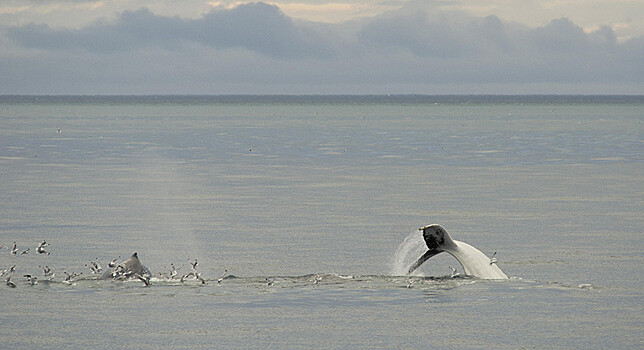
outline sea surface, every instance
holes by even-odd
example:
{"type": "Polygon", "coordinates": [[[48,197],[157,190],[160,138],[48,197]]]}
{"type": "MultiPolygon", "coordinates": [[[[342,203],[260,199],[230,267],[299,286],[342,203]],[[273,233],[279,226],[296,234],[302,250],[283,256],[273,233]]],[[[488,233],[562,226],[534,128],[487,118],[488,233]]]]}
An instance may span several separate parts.
{"type": "Polygon", "coordinates": [[[644,349],[644,96],[0,96],[0,270],[4,270],[0,286],[0,348],[101,349],[291,348],[394,349],[644,349]],[[465,276],[457,260],[445,253],[429,259],[414,276],[396,276],[395,255],[404,239],[427,224],[440,224],[457,240],[464,241],[495,258],[510,280],[487,281],[465,276]],[[153,274],[150,287],[139,281],[98,280],[88,266],[126,260],[134,251],[153,274]],[[182,283],[178,278],[191,271],[194,261],[206,284],[189,277],[182,283]],[[29,284],[24,274],[37,276],[39,284],[29,284]],[[46,254],[36,252],[40,242],[47,241],[46,254]],[[43,276],[45,265],[56,275],[43,276]],[[9,274],[16,288],[4,284],[9,274]],[[178,277],[168,277],[174,264],[178,277]],[[451,266],[462,274],[452,278],[451,266]]]}

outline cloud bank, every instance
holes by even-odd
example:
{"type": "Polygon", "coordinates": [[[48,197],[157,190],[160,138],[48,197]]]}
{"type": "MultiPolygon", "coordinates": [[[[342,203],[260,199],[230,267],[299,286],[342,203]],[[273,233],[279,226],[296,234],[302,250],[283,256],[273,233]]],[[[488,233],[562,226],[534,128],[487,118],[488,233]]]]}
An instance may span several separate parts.
{"type": "Polygon", "coordinates": [[[458,11],[437,11],[411,6],[369,18],[338,23],[316,23],[291,18],[274,5],[263,3],[250,3],[231,8],[217,8],[196,19],[157,15],[145,8],[121,13],[114,21],[100,20],[80,28],[55,28],[42,24],[0,26],[0,94],[221,94],[414,93],[644,93],[644,37],[636,37],[620,43],[608,25],[588,33],[567,18],[555,19],[542,27],[531,27],[502,20],[495,16],[478,17],[458,11]]]}

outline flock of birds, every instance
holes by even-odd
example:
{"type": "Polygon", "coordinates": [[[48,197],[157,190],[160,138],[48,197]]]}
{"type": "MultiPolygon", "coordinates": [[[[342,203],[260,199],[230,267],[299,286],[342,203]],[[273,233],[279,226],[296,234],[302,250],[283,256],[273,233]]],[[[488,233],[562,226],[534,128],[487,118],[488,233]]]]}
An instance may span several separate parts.
{"type": "MultiPolygon", "coordinates": [[[[119,262],[120,256],[108,262],[108,271],[104,270],[98,258],[84,265],[90,272],[90,276],[94,276],[94,279],[112,279],[117,280],[138,279],[144,282],[146,286],[150,285],[151,275],[146,275],[134,274],[119,262]]],[[[191,271],[179,276],[179,271],[183,266],[177,268],[171,262],[168,273],[159,273],[159,278],[163,280],[172,281],[178,280],[182,283],[188,280],[196,280],[204,284],[208,282],[197,269],[198,263],[197,258],[193,261],[189,261],[191,271]]],[[[16,288],[14,277],[18,270],[15,263],[3,269],[0,266],[0,278],[4,279],[6,285],[11,288],[16,288]]],[[[6,246],[0,245],[0,251],[7,249],[10,255],[18,257],[30,254],[31,248],[19,248],[15,241],[11,246],[6,246]]],[[[48,265],[38,267],[42,270],[41,281],[49,282],[56,281],[56,275],[48,265]]],[[[67,284],[71,284],[76,279],[82,276],[83,272],[78,273],[74,272],[70,273],[63,271],[64,276],[60,281],[67,284]]],[[[51,253],[44,248],[50,246],[45,240],[38,244],[35,250],[39,255],[50,255],[51,253]]],[[[22,275],[27,284],[34,285],[38,284],[39,277],[32,273],[22,275]]],[[[216,280],[219,285],[227,276],[229,270],[225,270],[223,274],[216,280]]],[[[93,277],[87,277],[88,280],[93,277]]]]}
{"type": "MultiPolygon", "coordinates": [[[[134,274],[126,269],[119,261],[120,256],[108,262],[109,273],[105,273],[98,257],[84,266],[90,270],[91,275],[100,276],[97,278],[105,278],[118,280],[137,279],[142,280],[147,287],[151,282],[151,275],[134,274]]],[[[174,281],[178,280],[182,283],[190,279],[198,281],[205,285],[207,281],[197,269],[198,261],[196,258],[193,262],[189,260],[190,272],[180,275],[179,272],[183,267],[176,268],[173,262],[170,264],[168,272],[159,274],[159,278],[168,281],[174,281]]],[[[12,280],[13,274],[17,271],[15,263],[7,268],[0,269],[0,278],[4,278],[6,285],[11,288],[16,288],[16,283],[12,280]]],[[[7,249],[11,255],[16,256],[29,255],[31,248],[19,249],[15,241],[11,247],[7,247],[0,245],[0,250],[7,249]]],[[[56,276],[50,267],[46,265],[44,266],[39,266],[42,270],[42,279],[49,282],[54,281],[56,276]]],[[[74,272],[70,273],[63,271],[65,276],[62,280],[62,283],[71,284],[75,278],[82,276],[82,272],[78,273],[74,272]]],[[[42,241],[36,248],[37,254],[50,255],[50,252],[44,248],[50,246],[46,241],[42,241]]],[[[38,284],[38,277],[33,274],[22,274],[27,284],[34,285],[38,284]]],[[[319,284],[322,280],[322,276],[315,274],[312,280],[313,284],[319,284]]],[[[228,270],[225,270],[221,276],[216,280],[219,285],[228,275],[228,270]]],[[[460,276],[456,269],[450,266],[451,271],[450,278],[456,278],[460,276]]],[[[495,264],[497,261],[495,251],[490,260],[490,265],[495,264]]],[[[408,281],[407,288],[411,288],[416,281],[411,278],[408,281]]],[[[275,280],[266,278],[266,282],[268,286],[272,286],[275,280]]]]}
{"type": "MultiPolygon", "coordinates": [[[[15,264],[7,268],[0,270],[0,276],[6,276],[5,281],[7,286],[15,289],[16,285],[11,279],[13,274],[16,270],[16,266],[15,264]]],[[[9,251],[11,255],[16,256],[20,256],[29,254],[30,248],[25,249],[23,250],[18,248],[18,247],[15,241],[11,247],[12,248],[6,247],[9,251]]],[[[36,251],[39,254],[43,254],[48,255],[51,253],[47,251],[44,248],[50,245],[45,241],[43,241],[37,246],[36,251]]],[[[34,285],[38,283],[38,279],[35,275],[27,274],[23,275],[23,276],[29,284],[34,285]]],[[[47,265],[43,269],[46,278],[53,278],[53,274],[51,270],[47,265]]],[[[0,245],[0,249],[4,249],[5,247],[0,245]]]]}
{"type": "MultiPolygon", "coordinates": [[[[133,273],[125,268],[119,261],[121,258],[120,256],[108,262],[108,270],[104,269],[98,257],[83,266],[89,270],[89,276],[81,273],[63,271],[64,276],[56,280],[56,273],[47,265],[38,267],[43,270],[39,281],[53,282],[54,281],[70,284],[82,277],[89,279],[111,279],[118,280],[139,279],[148,287],[151,282],[151,276],[133,273]]],[[[164,268],[168,268],[167,272],[158,274],[158,279],[166,281],[178,281],[183,283],[189,280],[194,280],[199,281],[202,285],[208,282],[197,269],[199,264],[197,259],[193,260],[189,260],[190,271],[183,274],[178,273],[185,265],[178,268],[172,263],[164,268]]],[[[4,279],[6,285],[11,288],[16,288],[16,284],[13,276],[19,272],[14,263],[12,265],[0,270],[0,278],[4,279]]],[[[0,245],[0,251],[7,249],[10,255],[17,257],[30,254],[31,248],[19,248],[15,241],[10,247],[0,245]]],[[[36,274],[31,273],[22,275],[27,284],[34,285],[38,284],[39,278],[36,274]]],[[[51,253],[44,248],[50,246],[45,240],[38,244],[35,250],[37,254],[50,255],[51,253]]],[[[229,276],[227,268],[220,277],[216,279],[217,284],[220,284],[229,276]]],[[[313,285],[322,282],[322,276],[315,274],[312,280],[313,285]]],[[[273,286],[276,281],[272,278],[265,278],[266,286],[273,286]]]]}

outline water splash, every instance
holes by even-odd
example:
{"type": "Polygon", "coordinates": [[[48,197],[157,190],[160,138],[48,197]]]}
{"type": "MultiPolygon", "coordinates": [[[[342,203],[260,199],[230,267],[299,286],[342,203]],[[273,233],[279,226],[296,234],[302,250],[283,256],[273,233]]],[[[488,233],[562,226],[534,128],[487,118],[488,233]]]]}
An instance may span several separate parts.
{"type": "MultiPolygon", "coordinates": [[[[407,236],[403,242],[398,247],[393,258],[390,274],[396,276],[408,275],[408,269],[417,259],[425,253],[428,249],[423,238],[422,231],[418,230],[415,230],[407,236]]],[[[414,275],[423,275],[420,271],[416,270],[414,275]]]]}

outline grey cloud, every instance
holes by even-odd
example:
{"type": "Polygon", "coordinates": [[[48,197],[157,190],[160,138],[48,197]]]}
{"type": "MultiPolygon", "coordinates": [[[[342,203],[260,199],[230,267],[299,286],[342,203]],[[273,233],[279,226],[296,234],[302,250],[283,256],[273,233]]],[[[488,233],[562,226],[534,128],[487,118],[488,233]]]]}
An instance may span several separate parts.
{"type": "Polygon", "coordinates": [[[596,50],[605,51],[615,50],[616,44],[615,35],[609,27],[603,27],[599,31],[589,34],[566,18],[555,19],[546,26],[532,29],[526,28],[507,28],[503,22],[494,15],[483,18],[473,18],[459,13],[439,16],[431,20],[426,13],[417,12],[412,14],[405,13],[400,15],[379,18],[364,26],[360,34],[365,41],[374,43],[381,47],[388,47],[398,50],[406,50],[418,56],[442,57],[448,59],[473,57],[477,58],[486,55],[498,55],[517,53],[528,53],[532,55],[546,57],[553,54],[563,54],[582,55],[593,54],[596,50]]]}
{"type": "Polygon", "coordinates": [[[215,10],[198,19],[158,16],[145,9],[122,13],[114,23],[99,22],[77,30],[60,30],[41,25],[5,27],[5,46],[22,54],[0,54],[0,75],[7,84],[0,88],[0,93],[69,93],[80,92],[103,93],[292,93],[346,92],[361,93],[387,92],[407,86],[410,92],[440,91],[447,94],[460,92],[440,90],[440,86],[479,85],[509,86],[537,84],[541,86],[576,86],[586,94],[591,84],[600,94],[603,86],[625,86],[625,91],[642,91],[644,76],[641,60],[644,55],[644,36],[620,44],[609,26],[588,34],[568,19],[556,19],[543,27],[531,28],[501,20],[494,16],[479,18],[456,12],[433,13],[413,11],[394,11],[375,18],[336,24],[320,24],[293,20],[273,5],[253,3],[226,10],[215,10]],[[37,54],[25,54],[26,49],[36,49],[37,54]]]}
{"type": "Polygon", "coordinates": [[[146,9],[142,9],[134,12],[124,12],[116,24],[109,24],[100,22],[78,30],[68,29],[53,29],[46,25],[37,25],[33,24],[20,27],[13,27],[8,30],[8,36],[25,47],[64,52],[64,51],[75,50],[106,53],[117,51],[126,51],[143,46],[158,45],[167,45],[181,39],[182,28],[186,27],[183,20],[176,18],[169,18],[156,16],[146,9]]]}
{"type": "Polygon", "coordinates": [[[462,29],[452,25],[446,18],[440,18],[436,21],[430,21],[426,13],[422,12],[415,12],[377,18],[365,26],[360,33],[360,37],[364,40],[383,47],[389,47],[397,50],[406,49],[416,55],[422,56],[455,57],[471,54],[473,47],[468,45],[462,29]]]}
{"type": "Polygon", "coordinates": [[[532,38],[532,42],[539,50],[550,51],[577,51],[581,49],[586,49],[586,45],[587,37],[582,28],[573,24],[571,21],[566,18],[552,20],[547,26],[535,29],[531,34],[532,38]]]}
{"type": "Polygon", "coordinates": [[[201,32],[194,36],[200,41],[215,46],[230,47],[241,46],[264,53],[282,57],[319,55],[327,53],[329,48],[321,37],[316,33],[295,25],[292,19],[287,16],[275,6],[262,3],[250,3],[252,4],[241,5],[231,10],[225,11],[213,11],[206,15],[195,28],[201,32]]]}
{"type": "Polygon", "coordinates": [[[535,46],[536,50],[543,53],[574,53],[575,55],[590,54],[605,51],[612,51],[616,49],[617,40],[611,28],[605,26],[595,32],[588,34],[584,32],[582,28],[576,25],[566,18],[552,20],[547,26],[534,29],[530,33],[530,37],[526,38],[526,42],[531,43],[535,46]]]}
{"type": "Polygon", "coordinates": [[[227,10],[213,11],[201,18],[195,20],[158,16],[145,9],[124,12],[115,23],[99,23],[77,30],[56,30],[44,25],[31,25],[9,28],[8,33],[9,37],[25,47],[52,50],[79,50],[95,52],[105,52],[124,51],[153,46],[157,47],[176,48],[182,44],[194,42],[219,48],[242,47],[269,55],[281,57],[293,57],[328,54],[330,49],[316,33],[295,25],[293,21],[275,6],[262,3],[250,3],[227,10]]]}
{"type": "Polygon", "coordinates": [[[470,31],[474,39],[480,46],[484,46],[489,50],[496,50],[509,51],[515,46],[512,42],[507,32],[507,29],[498,17],[491,15],[474,22],[470,27],[470,31]]]}

